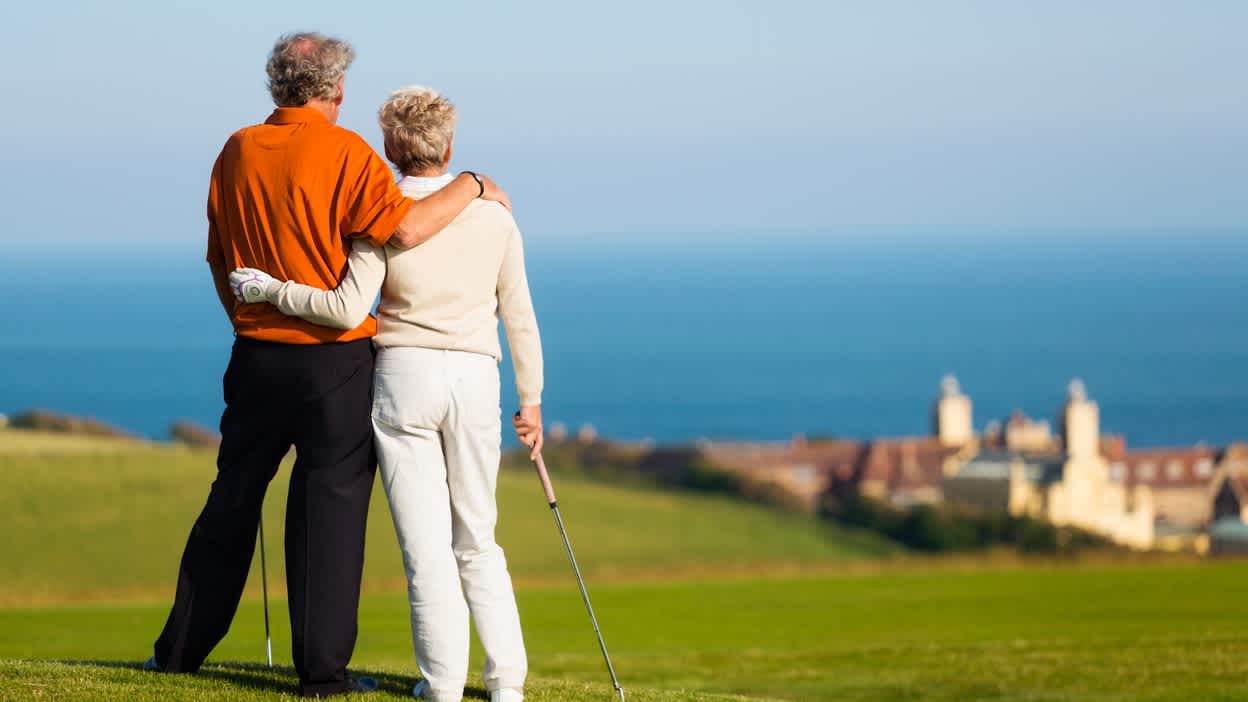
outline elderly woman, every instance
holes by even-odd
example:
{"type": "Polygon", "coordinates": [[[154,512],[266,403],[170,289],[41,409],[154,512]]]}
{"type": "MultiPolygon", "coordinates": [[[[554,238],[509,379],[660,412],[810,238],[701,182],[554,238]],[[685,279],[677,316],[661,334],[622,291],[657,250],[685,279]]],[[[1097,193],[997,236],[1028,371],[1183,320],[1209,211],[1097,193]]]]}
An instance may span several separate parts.
{"type": "MultiPolygon", "coordinates": [[[[498,320],[504,321],[522,408],[514,423],[520,439],[536,453],[541,447],[542,350],[525,271],[520,231],[506,207],[478,199],[431,240],[408,250],[357,245],[350,258],[350,271],[338,289],[329,292],[291,282],[279,282],[254,269],[238,269],[231,277],[237,295],[246,302],[273,302],[282,312],[325,326],[349,330],[365,319],[380,288],[374,397],[372,413],[379,463],[408,577],[415,659],[423,677],[413,694],[434,702],[457,702],[463,695],[469,659],[469,611],[485,651],[484,683],[492,702],[521,701],[527,663],[517,607],[503,551],[494,538],[497,512],[495,498],[501,439],[498,320]]],[[[425,87],[410,87],[394,92],[378,111],[388,158],[403,176],[398,185],[405,195],[419,199],[447,185],[456,113],[450,101],[425,87]]]]}

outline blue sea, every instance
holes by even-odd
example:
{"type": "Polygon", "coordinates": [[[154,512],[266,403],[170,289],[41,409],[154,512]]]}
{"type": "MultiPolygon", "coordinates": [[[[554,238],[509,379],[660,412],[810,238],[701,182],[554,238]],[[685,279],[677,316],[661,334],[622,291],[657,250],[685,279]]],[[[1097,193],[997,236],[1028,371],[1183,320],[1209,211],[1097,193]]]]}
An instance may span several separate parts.
{"type": "MultiPolygon", "coordinates": [[[[1082,378],[1101,407],[1104,430],[1125,434],[1131,447],[1248,440],[1248,232],[1165,232],[1009,233],[998,236],[662,235],[542,239],[528,236],[529,270],[546,349],[546,422],[590,423],[605,437],[685,442],[702,438],[785,439],[796,434],[859,437],[923,434],[929,430],[929,408],[943,374],[955,373],[973,400],[977,427],[1017,410],[1052,419],[1072,377],[1082,378]]],[[[197,248],[120,246],[108,253],[70,253],[59,243],[55,256],[17,252],[0,261],[0,413],[38,407],[94,417],[150,437],[165,438],[171,421],[183,417],[214,427],[222,408],[220,382],[232,339],[197,248]]],[[[504,406],[515,404],[506,365],[504,406]]]]}

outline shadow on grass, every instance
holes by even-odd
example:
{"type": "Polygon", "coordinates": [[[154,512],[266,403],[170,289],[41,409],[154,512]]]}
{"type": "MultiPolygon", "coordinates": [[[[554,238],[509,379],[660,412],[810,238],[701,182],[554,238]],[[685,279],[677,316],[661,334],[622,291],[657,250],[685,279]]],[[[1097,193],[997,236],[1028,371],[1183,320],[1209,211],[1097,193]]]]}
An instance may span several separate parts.
{"type": "MultiPolygon", "coordinates": [[[[261,663],[226,662],[206,663],[195,676],[225,683],[248,690],[278,693],[298,693],[298,675],[292,666],[275,666],[271,668],[261,663]]],[[[391,673],[361,669],[352,669],[351,673],[358,677],[366,676],[376,679],[379,684],[379,690],[402,697],[410,697],[412,688],[418,678],[391,673]]],[[[100,660],[59,660],[55,663],[71,666],[98,667],[142,671],[143,662],[100,660]]],[[[489,695],[483,688],[470,687],[465,689],[464,698],[487,700],[489,695]]],[[[151,673],[156,676],[164,673],[151,673]]]]}

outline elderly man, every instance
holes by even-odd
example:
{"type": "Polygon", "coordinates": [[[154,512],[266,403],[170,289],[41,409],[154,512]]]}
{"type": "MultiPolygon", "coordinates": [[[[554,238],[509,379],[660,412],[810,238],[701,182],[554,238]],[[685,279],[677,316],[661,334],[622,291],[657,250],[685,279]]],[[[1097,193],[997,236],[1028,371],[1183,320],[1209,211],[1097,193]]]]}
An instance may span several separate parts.
{"type": "Polygon", "coordinates": [[[376,467],[370,412],[374,356],[370,340],[377,328],[372,317],[347,330],[324,327],[284,315],[271,305],[236,304],[228,283],[228,271],[241,266],[260,267],[286,279],[328,289],[340,285],[353,240],[408,249],[434,236],[479,196],[506,204],[506,197],[488,180],[467,172],[418,202],[406,197],[397,187],[388,167],[359,135],[335,125],[343,98],[344,75],[355,54],[348,43],[310,32],[281,37],[266,64],[270,91],[277,108],[263,124],[246,127],[231,135],[214,164],[208,196],[208,260],[221,302],[234,325],[237,336],[223,383],[226,408],[222,418],[217,477],[187,542],[180,566],[175,603],[147,668],[171,672],[194,672],[229,629],[252,561],[261,506],[268,485],[292,445],[298,453],[289,485],[285,542],[293,657],[303,696],[326,696],[375,688],[375,681],[353,678],[345,671],[355,645],[366,517],[376,467]]]}

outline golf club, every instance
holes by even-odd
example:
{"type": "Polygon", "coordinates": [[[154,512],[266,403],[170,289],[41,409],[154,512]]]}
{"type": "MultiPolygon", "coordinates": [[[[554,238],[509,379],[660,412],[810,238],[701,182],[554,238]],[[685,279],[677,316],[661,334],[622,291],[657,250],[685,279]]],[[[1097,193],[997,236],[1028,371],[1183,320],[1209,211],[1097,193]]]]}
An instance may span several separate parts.
{"type": "Polygon", "coordinates": [[[267,659],[268,667],[273,668],[273,663],[267,585],[267,570],[262,511],[261,516],[260,523],[258,528],[262,577],[262,588],[265,634],[267,659]]]}
{"type": "Polygon", "coordinates": [[[579,586],[581,595],[588,613],[615,690],[618,694],[620,701],[624,702],[624,691],[619,682],[612,664],[581,573],[578,565],[558,507],[553,487],[542,456],[539,452],[535,459],[535,464],[548,504],[552,511],[570,560],[573,571],[579,586]]]}

